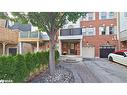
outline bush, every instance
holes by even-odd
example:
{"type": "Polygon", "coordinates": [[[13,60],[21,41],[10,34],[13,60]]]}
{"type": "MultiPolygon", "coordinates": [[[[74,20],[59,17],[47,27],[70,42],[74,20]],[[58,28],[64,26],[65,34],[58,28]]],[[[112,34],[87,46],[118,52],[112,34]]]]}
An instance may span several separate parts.
{"type": "Polygon", "coordinates": [[[15,57],[15,67],[16,65],[15,76],[14,81],[17,82],[21,82],[25,81],[26,78],[29,74],[28,69],[25,62],[24,57],[23,55],[18,55],[16,56],[15,57]]]}
{"type": "Polygon", "coordinates": [[[4,56],[0,57],[0,79],[9,80],[15,79],[14,78],[15,75],[14,75],[16,67],[15,66],[14,58],[11,56],[7,57],[4,56]]]}
{"type": "MultiPolygon", "coordinates": [[[[0,59],[0,81],[1,79],[6,80],[13,80],[13,82],[25,82],[25,81],[29,76],[31,72],[35,72],[33,71],[39,69],[43,66],[46,66],[49,62],[49,52],[39,52],[35,53],[32,53],[34,54],[28,53],[24,55],[8,56],[1,56],[0,59]]],[[[55,51],[55,59],[56,61],[59,57],[59,55],[58,51],[55,51]]]]}

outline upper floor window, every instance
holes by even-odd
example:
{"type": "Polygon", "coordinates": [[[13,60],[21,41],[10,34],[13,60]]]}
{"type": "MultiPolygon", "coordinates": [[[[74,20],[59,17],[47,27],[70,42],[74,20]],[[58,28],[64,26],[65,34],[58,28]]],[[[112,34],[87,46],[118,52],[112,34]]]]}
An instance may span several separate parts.
{"type": "Polygon", "coordinates": [[[124,12],[124,17],[127,17],[127,12],[124,12]]]}
{"type": "Polygon", "coordinates": [[[107,17],[106,18],[107,14],[106,12],[101,12],[101,19],[106,19],[107,17]]]}
{"type": "Polygon", "coordinates": [[[88,20],[93,20],[94,16],[92,12],[90,13],[88,13],[88,20]]]}
{"type": "Polygon", "coordinates": [[[114,12],[109,12],[109,19],[115,18],[114,17],[114,12]]]}
{"type": "Polygon", "coordinates": [[[86,15],[85,20],[89,21],[90,20],[95,20],[95,13],[93,12],[88,12],[86,15]]]}
{"type": "Polygon", "coordinates": [[[104,26],[100,27],[100,35],[106,35],[106,28],[107,27],[104,26]]]}
{"type": "Polygon", "coordinates": [[[83,32],[84,36],[90,36],[95,35],[95,28],[86,28],[82,30],[84,31],[83,32]]]}
{"type": "Polygon", "coordinates": [[[109,34],[114,34],[114,28],[115,27],[111,26],[109,28],[109,34]]]}

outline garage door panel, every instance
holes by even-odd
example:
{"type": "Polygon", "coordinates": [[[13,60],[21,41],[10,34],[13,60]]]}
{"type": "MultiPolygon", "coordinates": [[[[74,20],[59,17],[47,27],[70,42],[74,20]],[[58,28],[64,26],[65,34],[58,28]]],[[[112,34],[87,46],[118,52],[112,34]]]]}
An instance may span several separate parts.
{"type": "Polygon", "coordinates": [[[84,58],[94,58],[95,56],[95,48],[93,47],[83,47],[83,53],[82,51],[83,55],[82,53],[83,57],[84,58]]]}
{"type": "Polygon", "coordinates": [[[108,58],[109,53],[111,53],[115,51],[115,47],[111,46],[103,46],[101,47],[100,48],[100,58],[108,58]]]}

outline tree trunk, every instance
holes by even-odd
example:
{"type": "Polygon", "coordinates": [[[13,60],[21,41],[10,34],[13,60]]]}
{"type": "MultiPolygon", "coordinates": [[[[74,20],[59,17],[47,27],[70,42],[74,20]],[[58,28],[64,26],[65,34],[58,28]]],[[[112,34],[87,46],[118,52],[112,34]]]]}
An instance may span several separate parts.
{"type": "Polygon", "coordinates": [[[49,70],[51,75],[53,75],[55,71],[55,45],[54,47],[55,43],[54,45],[54,40],[51,40],[49,41],[50,45],[50,50],[49,54],[50,52],[49,57],[49,70]]]}

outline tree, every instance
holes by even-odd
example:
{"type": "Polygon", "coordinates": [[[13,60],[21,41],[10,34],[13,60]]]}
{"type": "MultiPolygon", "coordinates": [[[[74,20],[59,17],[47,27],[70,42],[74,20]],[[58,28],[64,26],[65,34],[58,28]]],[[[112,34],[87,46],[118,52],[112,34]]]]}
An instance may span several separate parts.
{"type": "Polygon", "coordinates": [[[49,38],[50,48],[49,63],[49,68],[51,76],[54,73],[55,69],[55,43],[56,45],[55,40],[55,38],[56,34],[60,28],[62,28],[63,25],[66,24],[67,21],[70,21],[75,23],[81,16],[85,16],[86,13],[84,12],[26,12],[28,13],[22,12],[13,12],[11,13],[12,17],[8,17],[10,16],[4,13],[0,13],[0,17],[4,17],[5,19],[5,17],[13,21],[23,23],[30,23],[34,26],[38,27],[39,31],[43,31],[47,32],[48,35],[50,39],[49,38]]]}

